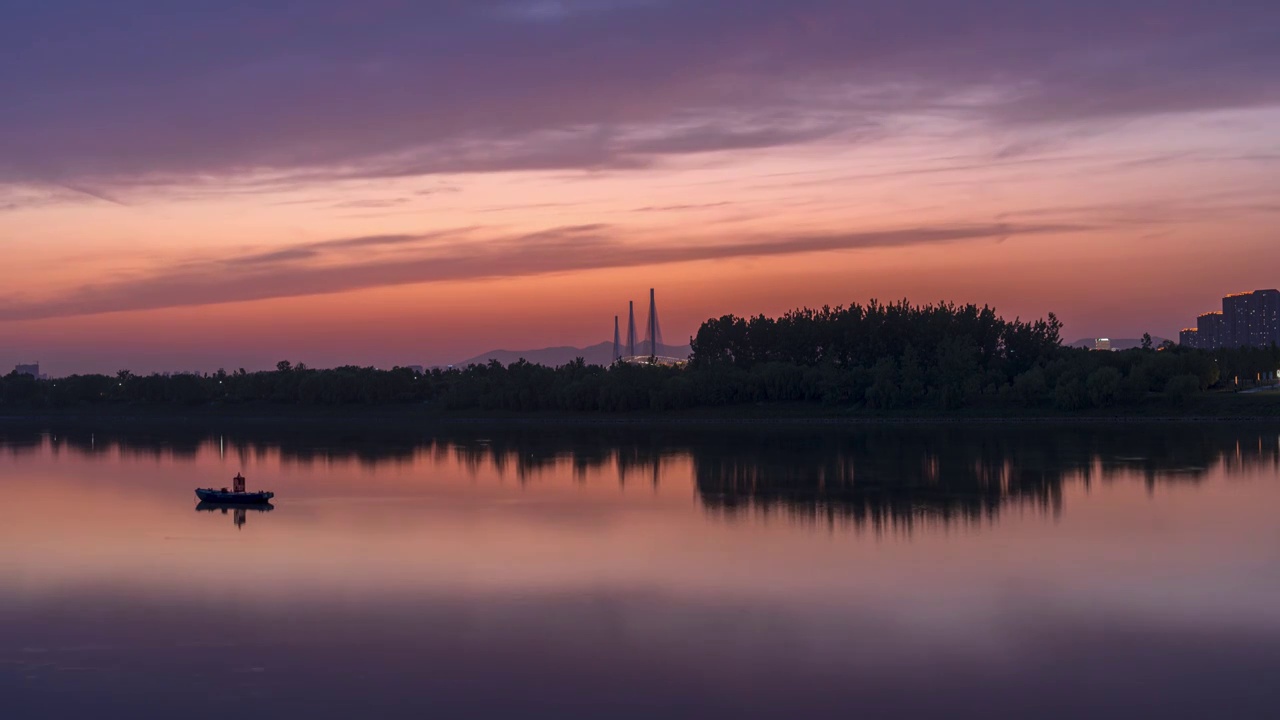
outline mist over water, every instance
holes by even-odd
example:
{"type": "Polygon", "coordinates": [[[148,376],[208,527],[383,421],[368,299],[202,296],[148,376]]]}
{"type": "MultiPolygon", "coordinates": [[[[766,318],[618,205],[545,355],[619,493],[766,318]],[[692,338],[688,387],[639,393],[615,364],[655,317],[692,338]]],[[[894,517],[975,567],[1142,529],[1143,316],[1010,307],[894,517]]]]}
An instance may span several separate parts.
{"type": "Polygon", "coordinates": [[[1272,678],[1280,662],[1280,427],[1215,425],[810,427],[806,426],[467,426],[437,429],[268,425],[134,428],[0,426],[0,484],[9,508],[0,538],[0,687],[8,717],[968,717],[1272,717],[1280,697],[1272,678]],[[277,496],[268,510],[198,506],[192,488],[226,486],[238,471],[277,496]]]}

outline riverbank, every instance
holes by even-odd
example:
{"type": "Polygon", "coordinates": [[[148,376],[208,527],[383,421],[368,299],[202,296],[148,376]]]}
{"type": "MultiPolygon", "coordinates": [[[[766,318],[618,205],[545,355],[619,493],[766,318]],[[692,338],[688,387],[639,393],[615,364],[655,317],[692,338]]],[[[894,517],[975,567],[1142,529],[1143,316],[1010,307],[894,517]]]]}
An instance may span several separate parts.
{"type": "Polygon", "coordinates": [[[1162,399],[1120,408],[1068,411],[1040,408],[974,407],[951,411],[928,409],[874,411],[800,403],[770,403],[662,412],[601,413],[478,411],[448,411],[437,407],[418,405],[307,406],[274,404],[217,404],[190,406],[167,404],[126,404],[68,408],[14,409],[0,410],[0,423],[24,423],[54,421],[135,423],[215,421],[241,423],[386,423],[414,426],[465,424],[763,424],[981,424],[1163,423],[1252,422],[1280,423],[1280,393],[1243,394],[1208,393],[1176,406],[1162,399]]]}

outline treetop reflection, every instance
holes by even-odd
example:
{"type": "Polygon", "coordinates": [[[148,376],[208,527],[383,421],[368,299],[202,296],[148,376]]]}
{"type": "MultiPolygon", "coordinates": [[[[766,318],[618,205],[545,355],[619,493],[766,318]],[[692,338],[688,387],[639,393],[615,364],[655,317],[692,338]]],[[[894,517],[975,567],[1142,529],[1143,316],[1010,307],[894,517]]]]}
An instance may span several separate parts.
{"type": "Polygon", "coordinates": [[[917,523],[973,523],[993,520],[1008,506],[1030,507],[1044,513],[1061,513],[1064,486],[1138,478],[1150,488],[1162,483],[1197,483],[1218,466],[1227,475],[1280,466],[1280,436],[1274,428],[1220,424],[1021,426],[861,426],[567,425],[461,426],[425,429],[394,427],[336,428],[319,424],[299,427],[116,429],[0,427],[0,452],[15,457],[42,452],[193,462],[202,451],[243,459],[276,456],[281,464],[306,468],[315,463],[356,462],[370,470],[419,463],[456,465],[474,476],[486,466],[523,484],[568,466],[580,482],[593,473],[611,473],[621,485],[633,482],[660,484],[675,460],[691,468],[696,497],[708,513],[729,521],[750,514],[780,514],[796,521],[910,530],[917,523]]]}

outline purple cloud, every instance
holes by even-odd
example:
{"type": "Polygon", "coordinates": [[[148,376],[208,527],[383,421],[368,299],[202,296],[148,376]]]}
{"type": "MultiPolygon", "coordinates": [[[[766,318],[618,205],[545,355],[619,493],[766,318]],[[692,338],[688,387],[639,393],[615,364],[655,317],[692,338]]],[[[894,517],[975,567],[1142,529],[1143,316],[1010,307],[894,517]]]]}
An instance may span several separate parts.
{"type": "Polygon", "coordinates": [[[319,0],[303,4],[239,1],[56,1],[8,6],[1,26],[0,183],[65,183],[81,188],[264,171],[316,178],[397,175],[518,169],[644,167],[667,155],[815,142],[874,132],[898,115],[928,110],[1007,128],[1280,104],[1280,5],[1270,0],[1217,3],[1200,0],[971,0],[703,0],[699,2],[444,0],[428,2],[319,0]]]}

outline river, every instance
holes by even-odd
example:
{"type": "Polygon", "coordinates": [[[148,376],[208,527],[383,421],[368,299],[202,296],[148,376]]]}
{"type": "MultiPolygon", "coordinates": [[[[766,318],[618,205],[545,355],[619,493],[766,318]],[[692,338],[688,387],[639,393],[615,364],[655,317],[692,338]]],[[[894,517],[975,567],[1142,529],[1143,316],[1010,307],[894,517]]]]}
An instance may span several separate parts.
{"type": "Polygon", "coordinates": [[[294,427],[0,427],[0,699],[4,718],[420,718],[529,717],[580,718],[935,718],[1273,718],[1280,708],[1280,427],[1173,424],[1149,426],[635,426],[294,427]],[[269,509],[197,507],[195,486],[228,487],[236,472],[277,495],[269,509]]]}

